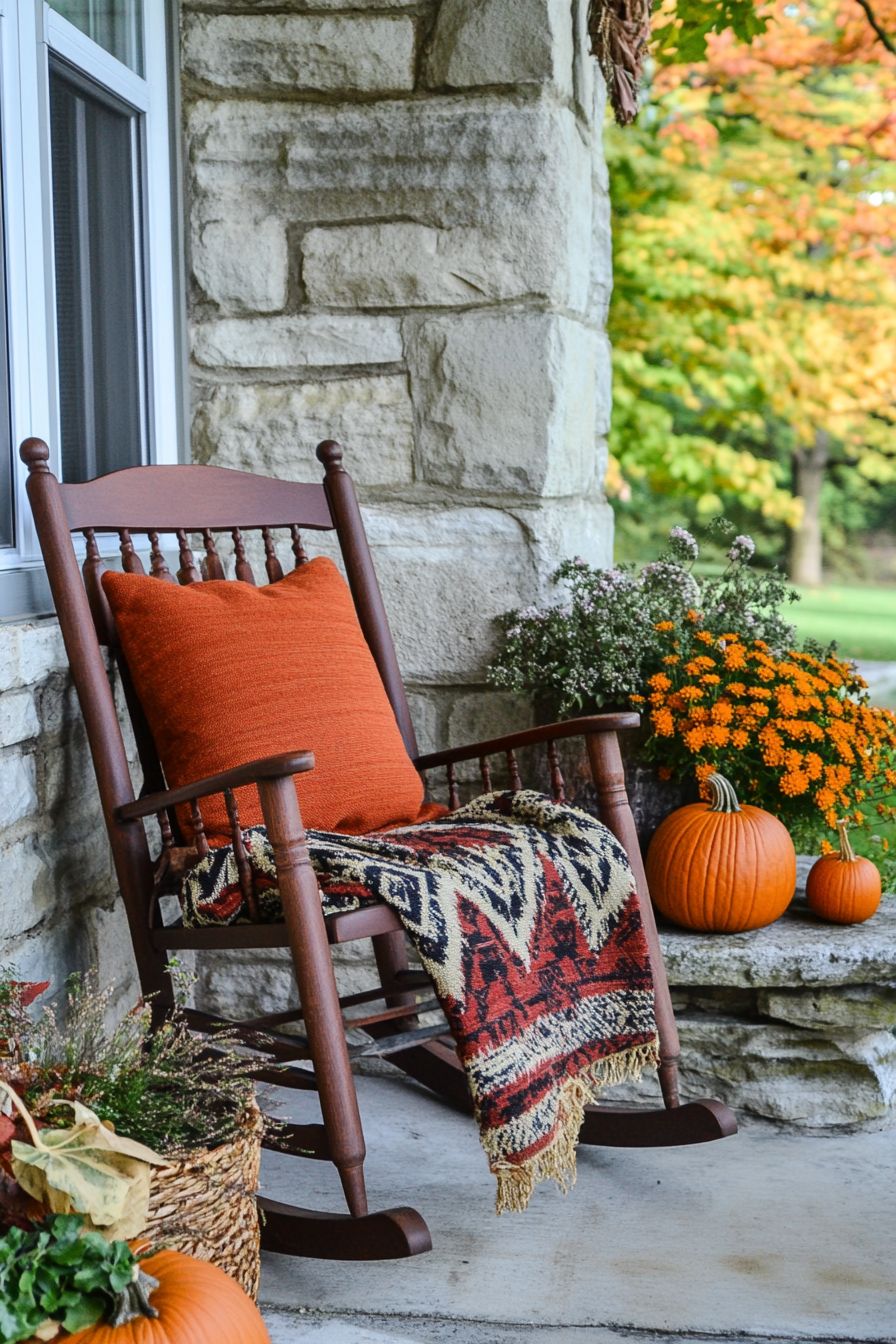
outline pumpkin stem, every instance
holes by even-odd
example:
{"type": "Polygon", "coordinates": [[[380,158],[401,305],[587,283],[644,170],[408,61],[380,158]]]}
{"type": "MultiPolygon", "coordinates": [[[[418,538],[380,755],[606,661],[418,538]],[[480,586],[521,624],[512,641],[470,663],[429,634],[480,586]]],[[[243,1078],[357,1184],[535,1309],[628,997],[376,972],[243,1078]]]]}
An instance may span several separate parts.
{"type": "Polygon", "coordinates": [[[848,828],[848,821],[844,818],[836,822],[840,843],[840,848],[839,857],[842,862],[855,862],[856,856],[849,840],[847,832],[848,828]]]}
{"type": "Polygon", "coordinates": [[[734,788],[726,778],[716,772],[707,777],[706,782],[712,791],[712,801],[709,808],[709,812],[722,813],[735,813],[741,811],[734,788]]]}
{"type": "Polygon", "coordinates": [[[159,1281],[146,1273],[140,1267],[138,1263],[133,1266],[133,1279],[125,1288],[115,1295],[114,1307],[108,1319],[109,1326],[117,1327],[141,1317],[158,1318],[159,1311],[150,1303],[149,1298],[153,1290],[159,1286],[159,1281]]]}

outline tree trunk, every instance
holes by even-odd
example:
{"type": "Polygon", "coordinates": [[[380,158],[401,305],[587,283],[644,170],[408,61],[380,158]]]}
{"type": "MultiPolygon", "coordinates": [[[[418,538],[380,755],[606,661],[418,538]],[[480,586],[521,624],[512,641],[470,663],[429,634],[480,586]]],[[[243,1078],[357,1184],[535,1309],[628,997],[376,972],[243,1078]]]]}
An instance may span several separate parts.
{"type": "Polygon", "coordinates": [[[803,500],[804,509],[802,521],[792,532],[790,574],[791,583],[804,586],[816,586],[822,583],[821,495],[828,456],[828,434],[818,429],[813,449],[796,449],[793,455],[794,494],[803,500]]]}

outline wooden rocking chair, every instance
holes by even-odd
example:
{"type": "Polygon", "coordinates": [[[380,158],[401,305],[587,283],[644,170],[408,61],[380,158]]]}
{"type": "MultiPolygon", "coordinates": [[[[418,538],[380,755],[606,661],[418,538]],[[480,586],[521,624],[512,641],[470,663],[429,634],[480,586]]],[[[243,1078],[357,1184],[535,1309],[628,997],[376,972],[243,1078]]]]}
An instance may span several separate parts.
{"type": "MultiPolygon", "coordinates": [[[[153,577],[174,583],[159,546],[160,534],[173,534],[179,545],[181,585],[203,580],[187,540],[192,533],[205,539],[204,577],[225,578],[213,533],[233,536],[238,581],[255,583],[245,553],[243,530],[261,530],[269,583],[283,578],[270,529],[289,529],[297,567],[306,560],[299,529],[336,530],[360,626],[373,655],[409,755],[420,772],[445,767],[452,807],[458,804],[455,764],[478,759],[485,789],[490,788],[488,757],[506,755],[513,788],[520,787],[516,750],[546,743],[555,798],[563,795],[555,744],[561,738],[585,736],[601,819],[625,847],[636,877],[654,979],[661,1054],[662,1110],[589,1106],[580,1138],[586,1144],[639,1147],[703,1143],[736,1132],[730,1110],[714,1100],[679,1105],[677,1085],[678,1036],[640,852],[627,797],[616,731],[639,724],[635,713],[607,714],[536,728],[491,741],[420,756],[381,596],[351,478],[342,467],[342,448],[329,440],[316,449],[326,474],[322,485],[295,484],[209,466],[151,466],[126,469],[84,484],[61,485],[48,469],[49,450],[42,440],[28,439],[20,451],[29,469],[28,494],[86,727],[114,861],[128,919],[142,989],[162,1015],[174,1001],[166,962],[179,949],[290,948],[302,1007],[239,1025],[266,1034],[258,1075],[282,1086],[317,1089],[324,1123],[288,1126],[268,1142],[277,1150],[334,1162],[342,1182],[349,1214],[315,1212],[259,1198],[264,1214],[262,1247],[285,1254],[345,1260],[389,1259],[415,1255],[431,1248],[430,1234],[421,1216],[409,1207],[369,1214],[363,1172],[365,1145],[351,1068],[352,1055],[378,1053],[459,1108],[472,1110],[466,1082],[445,1027],[420,1028],[417,997],[432,995],[426,975],[409,969],[401,924],[384,903],[324,918],[315,874],[310,866],[293,776],[313,768],[313,741],[291,754],[255,761],[187,786],[168,791],[148,724],[132,685],[103,588],[97,534],[118,533],[124,571],[144,573],[131,536],[148,535],[153,577]],[[242,882],[251,887],[233,789],[255,783],[277,866],[285,923],[190,929],[163,927],[154,890],[156,874],[175,854],[176,806],[189,803],[202,841],[198,799],[225,794],[242,882]],[[377,989],[339,998],[328,945],[371,937],[381,982],[377,989]],[[118,663],[144,776],[142,795],[136,800],[101,646],[106,646],[118,663]],[[382,1007],[350,1022],[374,1038],[370,1047],[347,1046],[342,1010],[379,1001],[382,1007]],[[154,866],[143,823],[145,817],[159,818],[164,850],[154,866]],[[83,533],[87,550],[81,579],[70,533],[83,533]],[[302,1020],[307,1039],[278,1030],[302,1020]],[[289,1065],[311,1059],[314,1072],[289,1065]]],[[[221,1019],[192,1010],[191,1026],[212,1031],[221,1019]]]]}

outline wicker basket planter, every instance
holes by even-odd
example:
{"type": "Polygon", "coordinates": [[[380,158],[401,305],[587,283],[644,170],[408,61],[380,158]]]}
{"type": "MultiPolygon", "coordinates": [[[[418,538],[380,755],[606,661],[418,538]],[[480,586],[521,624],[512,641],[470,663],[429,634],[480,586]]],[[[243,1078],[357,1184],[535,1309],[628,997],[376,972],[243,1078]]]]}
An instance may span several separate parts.
{"type": "Polygon", "coordinates": [[[259,1277],[259,1226],[255,1195],[258,1183],[263,1122],[259,1107],[253,1102],[242,1118],[239,1137],[214,1149],[202,1149],[171,1165],[152,1170],[148,1222],[140,1237],[216,1264],[237,1281],[254,1302],[257,1296],[259,1277]]]}

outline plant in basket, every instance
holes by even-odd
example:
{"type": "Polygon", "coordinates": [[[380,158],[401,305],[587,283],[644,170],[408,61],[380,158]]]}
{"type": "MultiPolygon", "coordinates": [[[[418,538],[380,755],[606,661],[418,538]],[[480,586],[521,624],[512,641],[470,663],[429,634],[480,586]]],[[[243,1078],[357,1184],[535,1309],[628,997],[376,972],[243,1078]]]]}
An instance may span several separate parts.
{"type": "Polygon", "coordinates": [[[149,1006],[142,1002],[106,1031],[110,991],[98,991],[95,972],[68,980],[64,1021],[51,1002],[39,1016],[27,1003],[28,992],[10,971],[0,975],[0,1039],[6,1043],[0,1059],[0,1228],[30,1228],[35,1217],[76,1211],[107,1238],[140,1235],[220,1263],[253,1294],[257,1286],[258,1230],[255,1202],[262,1126],[251,1077],[253,1060],[235,1050],[235,1042],[221,1034],[211,1042],[190,1032],[183,1006],[189,984],[175,966],[179,1002],[163,1024],[153,1031],[149,1006]]]}

